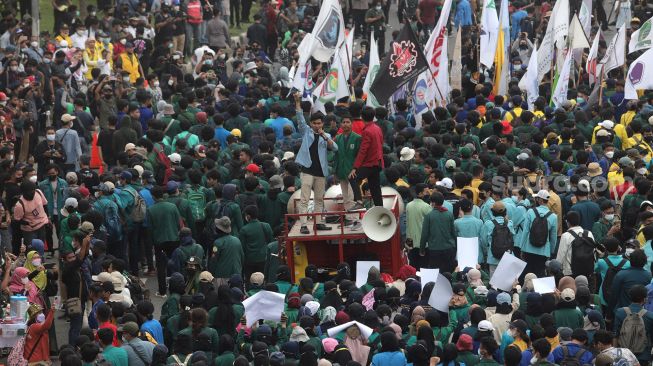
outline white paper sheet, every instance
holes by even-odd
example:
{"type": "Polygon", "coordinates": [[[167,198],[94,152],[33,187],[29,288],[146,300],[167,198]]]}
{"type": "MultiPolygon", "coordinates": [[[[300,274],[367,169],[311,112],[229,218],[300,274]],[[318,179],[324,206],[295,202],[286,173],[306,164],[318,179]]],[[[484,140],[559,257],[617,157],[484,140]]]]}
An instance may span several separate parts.
{"type": "Polygon", "coordinates": [[[362,286],[366,284],[369,270],[373,266],[380,270],[380,261],[358,261],[356,265],[356,286],[360,288],[362,286]]]}
{"type": "Polygon", "coordinates": [[[243,301],[247,325],[249,327],[260,319],[276,321],[280,321],[282,312],[284,311],[284,303],[285,295],[274,292],[263,290],[248,298],[243,301]]]}
{"type": "Polygon", "coordinates": [[[445,312],[449,312],[449,303],[453,295],[453,291],[450,283],[447,278],[442,275],[443,274],[438,274],[438,278],[435,282],[435,286],[429,298],[428,303],[430,305],[434,308],[440,311],[445,312]]]}
{"type": "Polygon", "coordinates": [[[555,277],[545,277],[543,278],[537,278],[532,281],[534,287],[534,291],[541,294],[551,293],[555,292],[556,288],[555,277]]]}
{"type": "Polygon", "coordinates": [[[479,243],[478,237],[467,238],[457,237],[457,253],[456,258],[458,262],[458,267],[462,270],[467,267],[476,268],[478,260],[479,243]]]}
{"type": "Polygon", "coordinates": [[[511,290],[515,281],[522,273],[526,266],[526,262],[519,259],[510,253],[505,253],[501,259],[490,281],[490,283],[493,287],[507,292],[511,290]]]}
{"type": "Polygon", "coordinates": [[[434,269],[426,268],[422,267],[417,273],[417,274],[420,278],[420,283],[421,281],[422,286],[430,282],[434,282],[438,281],[439,269],[434,269]]]}
{"type": "Polygon", "coordinates": [[[360,330],[361,334],[365,339],[369,338],[373,331],[373,329],[363,324],[356,321],[351,321],[341,325],[330,328],[327,330],[327,334],[332,337],[341,332],[346,330],[348,328],[353,325],[357,325],[360,330]]]}

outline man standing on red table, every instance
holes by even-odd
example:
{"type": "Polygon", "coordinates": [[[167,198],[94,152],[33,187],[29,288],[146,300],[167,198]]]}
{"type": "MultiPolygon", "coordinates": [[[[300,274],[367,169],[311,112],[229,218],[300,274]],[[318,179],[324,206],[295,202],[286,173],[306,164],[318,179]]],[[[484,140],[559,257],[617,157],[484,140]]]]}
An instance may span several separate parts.
{"type": "MultiPolygon", "coordinates": [[[[374,122],[375,112],[374,108],[367,106],[363,108],[361,115],[365,125],[361,134],[361,144],[352,170],[349,175],[349,179],[356,179],[357,183],[352,189],[356,191],[360,191],[360,184],[363,179],[367,178],[368,186],[375,206],[383,206],[383,202],[380,183],[380,173],[383,168],[383,154],[382,150],[383,144],[383,134],[381,128],[374,122]]],[[[358,200],[349,211],[355,211],[364,209],[362,202],[358,200]]],[[[362,195],[354,195],[359,197],[362,195]]]]}

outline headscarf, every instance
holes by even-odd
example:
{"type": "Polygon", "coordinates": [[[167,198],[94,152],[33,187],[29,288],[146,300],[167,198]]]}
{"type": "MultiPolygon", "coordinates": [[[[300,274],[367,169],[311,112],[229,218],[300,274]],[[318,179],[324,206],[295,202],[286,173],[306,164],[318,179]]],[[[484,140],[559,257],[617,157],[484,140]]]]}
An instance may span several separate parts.
{"type": "Polygon", "coordinates": [[[358,327],[353,325],[347,329],[344,343],[349,350],[353,360],[361,364],[362,365],[367,363],[368,358],[370,350],[370,347],[365,345],[363,337],[358,327]]]}
{"type": "Polygon", "coordinates": [[[322,323],[331,322],[331,321],[335,322],[336,316],[337,313],[335,308],[334,308],[330,306],[325,308],[324,308],[321,313],[321,317],[320,318],[322,323]]]}
{"type": "Polygon", "coordinates": [[[481,272],[477,269],[473,268],[468,271],[467,276],[468,281],[470,285],[471,286],[475,288],[475,287],[482,286],[483,284],[481,277],[481,272]]]}
{"type": "Polygon", "coordinates": [[[575,293],[576,289],[576,283],[574,279],[572,277],[568,276],[564,276],[559,280],[558,285],[558,289],[561,293],[564,289],[569,288],[571,288],[575,293]]]}
{"type": "MultiPolygon", "coordinates": [[[[39,290],[45,289],[47,282],[47,276],[44,270],[38,273],[32,280],[39,290]]],[[[33,257],[37,254],[37,250],[33,250],[28,252],[26,258],[25,267],[30,273],[38,270],[37,267],[32,264],[33,257]]]]}
{"type": "Polygon", "coordinates": [[[402,330],[400,326],[394,323],[391,323],[389,326],[394,332],[397,337],[397,339],[401,339],[402,337],[402,330]]]}
{"type": "Polygon", "coordinates": [[[43,307],[43,303],[38,295],[39,291],[35,284],[30,280],[26,286],[21,282],[21,278],[26,278],[30,273],[28,269],[24,267],[17,267],[14,271],[12,275],[10,280],[9,289],[14,293],[21,293],[27,288],[26,296],[29,302],[38,304],[43,307]]]}
{"type": "Polygon", "coordinates": [[[538,277],[533,273],[529,273],[525,275],[524,280],[524,287],[523,285],[524,290],[529,291],[533,291],[534,289],[534,287],[532,281],[538,277]]]}
{"type": "Polygon", "coordinates": [[[414,309],[411,316],[411,323],[415,324],[416,323],[420,320],[424,320],[425,318],[425,311],[423,307],[419,306],[418,306],[414,308],[414,309]]]}
{"type": "Polygon", "coordinates": [[[38,239],[33,239],[30,246],[31,249],[39,253],[39,254],[42,258],[44,255],[44,243],[42,240],[38,239]]]}
{"type": "Polygon", "coordinates": [[[281,86],[284,87],[290,87],[290,82],[289,71],[287,67],[286,66],[282,66],[279,70],[279,77],[278,81],[281,86]]]}

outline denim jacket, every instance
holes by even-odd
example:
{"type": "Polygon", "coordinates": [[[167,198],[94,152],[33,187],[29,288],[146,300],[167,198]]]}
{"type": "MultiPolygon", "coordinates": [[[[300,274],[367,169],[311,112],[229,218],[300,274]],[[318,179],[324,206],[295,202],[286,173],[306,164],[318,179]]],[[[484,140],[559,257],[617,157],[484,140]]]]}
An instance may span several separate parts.
{"type": "MultiPolygon", "coordinates": [[[[300,166],[307,168],[311,167],[312,163],[309,149],[314,140],[314,132],[307,124],[301,111],[297,111],[297,119],[299,132],[302,134],[302,143],[295,160],[300,166]]],[[[320,159],[320,163],[324,177],[329,176],[327,152],[329,148],[326,140],[320,139],[318,143],[318,155],[320,159]]],[[[339,150],[337,145],[334,141],[331,150],[335,151],[339,150]]],[[[331,136],[325,132],[326,136],[331,140],[331,136]]]]}

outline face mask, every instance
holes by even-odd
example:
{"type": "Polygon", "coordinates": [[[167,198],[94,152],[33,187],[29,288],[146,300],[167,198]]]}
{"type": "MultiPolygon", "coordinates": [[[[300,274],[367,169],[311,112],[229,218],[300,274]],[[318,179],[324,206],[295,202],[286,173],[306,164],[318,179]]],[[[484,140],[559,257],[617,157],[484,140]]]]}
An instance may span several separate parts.
{"type": "Polygon", "coordinates": [[[36,48],[39,46],[38,42],[34,41],[32,42],[31,43],[31,47],[36,48]]]}
{"type": "Polygon", "coordinates": [[[48,64],[52,62],[52,60],[48,58],[44,58],[43,61],[45,64],[48,64]]]}
{"type": "Polygon", "coordinates": [[[153,84],[154,87],[159,87],[160,83],[159,81],[155,81],[153,84]]]}
{"type": "Polygon", "coordinates": [[[28,284],[29,282],[29,278],[25,277],[23,278],[21,278],[21,283],[24,284],[28,284]]]}
{"type": "Polygon", "coordinates": [[[75,15],[76,13],[76,17],[79,17],[80,15],[80,11],[76,11],[75,15]]]}
{"type": "Polygon", "coordinates": [[[29,181],[33,183],[37,183],[37,178],[38,178],[35,174],[33,177],[32,175],[29,179],[29,181]]]}
{"type": "Polygon", "coordinates": [[[10,70],[14,72],[16,72],[18,70],[18,66],[10,66],[10,70]]]}
{"type": "Polygon", "coordinates": [[[178,55],[174,55],[173,57],[173,61],[174,60],[176,61],[180,59],[180,56],[178,55]]]}
{"type": "Polygon", "coordinates": [[[28,83],[24,83],[23,86],[23,88],[29,88],[30,84],[28,83]]]}
{"type": "Polygon", "coordinates": [[[218,55],[218,58],[222,60],[223,60],[227,57],[226,56],[225,54],[222,54],[218,55]]]}
{"type": "Polygon", "coordinates": [[[176,11],[179,11],[180,7],[179,6],[175,6],[172,8],[176,11]]]}
{"type": "Polygon", "coordinates": [[[123,77],[123,81],[125,82],[129,82],[130,81],[130,77],[123,77]]]}
{"type": "Polygon", "coordinates": [[[245,84],[249,84],[250,83],[250,79],[251,78],[248,77],[244,78],[244,80],[245,84]]]}
{"type": "Polygon", "coordinates": [[[533,356],[530,361],[530,364],[536,364],[538,362],[538,358],[534,356],[533,356]]]}
{"type": "Polygon", "coordinates": [[[36,267],[41,266],[42,261],[40,260],[42,259],[33,259],[31,263],[36,267]]]}
{"type": "Polygon", "coordinates": [[[100,197],[100,192],[95,192],[94,195],[97,199],[98,198],[100,197]]]}
{"type": "Polygon", "coordinates": [[[607,221],[612,222],[614,220],[615,216],[615,214],[606,214],[604,217],[607,221]]]}
{"type": "Polygon", "coordinates": [[[635,249],[633,248],[627,248],[625,251],[625,255],[628,256],[630,256],[631,253],[634,252],[635,249]]]}
{"type": "Polygon", "coordinates": [[[511,198],[514,203],[518,203],[519,201],[518,196],[511,196],[511,198]]]}
{"type": "Polygon", "coordinates": [[[102,40],[103,44],[108,45],[110,41],[110,39],[108,38],[102,38],[102,40]]]}
{"type": "Polygon", "coordinates": [[[171,86],[174,84],[174,80],[170,79],[168,81],[168,85],[171,86]]]}
{"type": "Polygon", "coordinates": [[[648,172],[646,168],[639,168],[638,170],[637,168],[637,173],[641,175],[645,175],[648,172]]]}
{"type": "Polygon", "coordinates": [[[127,41],[125,40],[127,39],[121,39],[120,42],[122,45],[125,45],[127,41]]]}
{"type": "Polygon", "coordinates": [[[614,155],[614,151],[607,151],[606,153],[605,151],[605,155],[608,159],[612,159],[614,155]]]}
{"type": "Polygon", "coordinates": [[[376,10],[381,10],[382,8],[382,6],[376,6],[376,10]]]}
{"type": "Polygon", "coordinates": [[[172,49],[174,45],[171,43],[169,43],[168,46],[169,49],[172,49]]]}
{"type": "Polygon", "coordinates": [[[83,36],[85,31],[86,30],[78,30],[77,33],[79,36],[83,36]]]}
{"type": "Polygon", "coordinates": [[[204,64],[207,65],[211,66],[213,63],[213,61],[211,60],[206,60],[205,59],[204,64]]]}
{"type": "Polygon", "coordinates": [[[94,11],[89,14],[92,16],[96,16],[96,12],[94,11]]]}
{"type": "Polygon", "coordinates": [[[45,315],[43,313],[39,313],[36,318],[36,322],[39,323],[43,323],[45,320],[45,315]]]}
{"type": "Polygon", "coordinates": [[[122,342],[124,343],[128,343],[129,341],[124,337],[122,337],[122,342]]]}

